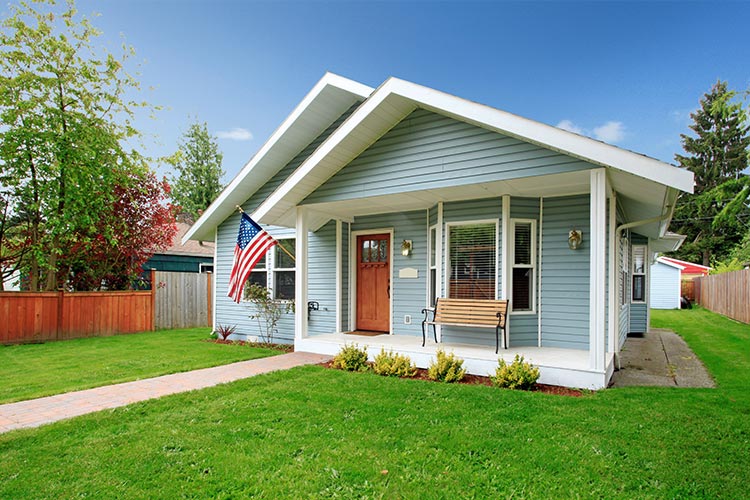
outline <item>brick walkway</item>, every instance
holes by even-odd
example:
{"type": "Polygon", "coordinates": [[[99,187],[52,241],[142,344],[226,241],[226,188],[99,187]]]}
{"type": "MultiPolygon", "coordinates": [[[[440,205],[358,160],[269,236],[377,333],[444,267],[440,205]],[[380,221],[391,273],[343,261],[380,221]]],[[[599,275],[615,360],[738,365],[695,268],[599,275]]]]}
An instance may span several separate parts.
{"type": "Polygon", "coordinates": [[[8,404],[0,405],[0,433],[17,429],[34,427],[98,411],[127,405],[133,403],[177,393],[204,388],[238,380],[269,372],[328,361],[329,356],[300,352],[286,354],[186,372],[101,387],[8,404]]]}

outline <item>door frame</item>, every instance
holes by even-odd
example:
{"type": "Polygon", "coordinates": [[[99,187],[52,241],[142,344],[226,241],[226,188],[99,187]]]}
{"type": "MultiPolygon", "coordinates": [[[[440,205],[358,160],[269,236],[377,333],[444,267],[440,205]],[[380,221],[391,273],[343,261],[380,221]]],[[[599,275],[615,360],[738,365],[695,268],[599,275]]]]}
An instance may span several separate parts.
{"type": "Polygon", "coordinates": [[[394,322],[393,309],[393,300],[395,288],[395,284],[393,279],[394,273],[393,251],[394,245],[394,227],[388,228],[381,228],[357,230],[350,233],[349,250],[349,323],[350,331],[356,331],[357,293],[357,240],[358,236],[379,234],[389,234],[390,247],[389,250],[389,278],[391,286],[391,291],[389,301],[389,325],[387,334],[392,335],[394,322]]]}

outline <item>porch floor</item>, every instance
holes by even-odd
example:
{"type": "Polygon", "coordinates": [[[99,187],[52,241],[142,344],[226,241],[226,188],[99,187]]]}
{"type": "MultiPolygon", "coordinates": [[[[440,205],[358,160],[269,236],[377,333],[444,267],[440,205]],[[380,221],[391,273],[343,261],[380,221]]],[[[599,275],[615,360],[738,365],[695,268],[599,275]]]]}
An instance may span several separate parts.
{"type": "Polygon", "coordinates": [[[383,349],[408,355],[419,368],[427,368],[434,357],[438,347],[465,360],[464,366],[470,374],[485,376],[494,373],[499,357],[511,363],[516,354],[523,356],[525,360],[540,368],[540,383],[581,388],[599,389],[606,386],[613,371],[613,356],[608,352],[605,372],[598,372],[589,368],[589,351],[559,348],[526,346],[504,349],[495,354],[494,347],[453,343],[436,343],[429,338],[423,348],[421,337],[402,335],[391,335],[367,336],[352,334],[335,333],[308,337],[295,341],[295,350],[330,355],[336,354],[344,344],[356,343],[367,349],[371,360],[383,349]]]}

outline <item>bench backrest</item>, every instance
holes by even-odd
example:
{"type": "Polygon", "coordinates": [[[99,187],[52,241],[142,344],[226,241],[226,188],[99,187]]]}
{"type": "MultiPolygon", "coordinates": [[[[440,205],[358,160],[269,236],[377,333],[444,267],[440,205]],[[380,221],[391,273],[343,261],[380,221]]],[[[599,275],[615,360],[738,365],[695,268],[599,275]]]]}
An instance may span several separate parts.
{"type": "Polygon", "coordinates": [[[435,312],[435,322],[440,323],[447,323],[473,325],[481,325],[494,326],[498,325],[497,313],[501,313],[500,326],[505,327],[508,302],[507,300],[491,300],[469,299],[441,298],[437,300],[437,306],[435,312]]]}

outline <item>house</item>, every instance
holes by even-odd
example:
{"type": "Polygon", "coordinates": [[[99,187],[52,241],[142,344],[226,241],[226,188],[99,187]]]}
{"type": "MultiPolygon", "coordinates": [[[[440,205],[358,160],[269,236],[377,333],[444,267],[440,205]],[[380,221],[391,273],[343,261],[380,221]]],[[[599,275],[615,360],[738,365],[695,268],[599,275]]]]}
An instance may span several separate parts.
{"type": "Polygon", "coordinates": [[[660,256],[650,267],[649,272],[649,281],[650,285],[648,302],[651,309],[679,309],[681,304],[682,288],[682,281],[681,277],[684,267],[660,256]]]}
{"type": "Polygon", "coordinates": [[[648,323],[646,265],[653,253],[675,250],[684,238],[666,232],[680,191],[693,192],[693,173],[633,152],[403,80],[390,78],[375,89],[333,74],[325,74],[183,238],[217,241],[214,324],[236,325],[240,335],[257,336],[257,323],[248,319],[252,306],[232,302],[226,295],[239,221],[238,204],[297,256],[294,263],[275,247],[253,271],[250,281],[265,284],[279,300],[295,298],[295,313],[280,320],[276,341],[293,342],[296,350],[334,354],[346,343],[366,344],[372,357],[383,348],[408,355],[418,366],[427,367],[440,346],[463,358],[469,373],[487,375],[497,367],[494,334],[487,329],[443,327],[422,347],[421,311],[437,297],[506,298],[511,302],[507,326],[508,342],[498,355],[510,360],[517,352],[540,368],[542,383],[598,389],[607,386],[619,351],[630,331],[645,331],[648,323]]]}
{"type": "Polygon", "coordinates": [[[190,224],[177,221],[177,231],[170,247],[154,254],[143,266],[144,272],[154,269],[161,271],[186,272],[213,272],[214,248],[214,241],[205,241],[187,240],[183,242],[183,238],[190,228],[190,224]]]}
{"type": "Polygon", "coordinates": [[[700,265],[685,261],[668,257],[659,257],[662,261],[671,263],[682,267],[681,278],[684,281],[692,282],[694,278],[698,277],[707,276],[709,275],[711,268],[707,266],[700,265]]]}

